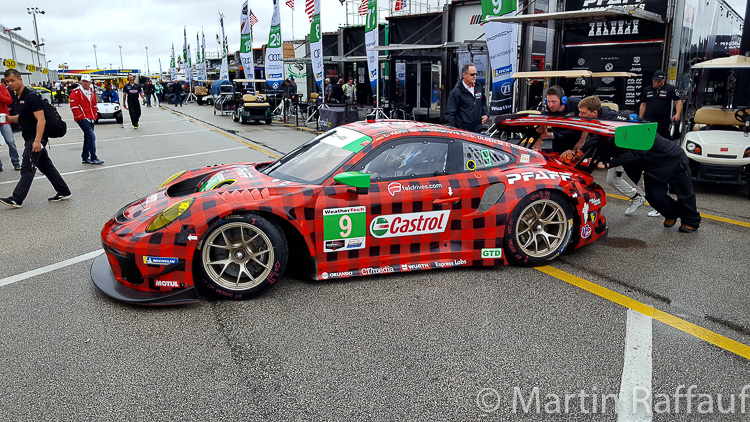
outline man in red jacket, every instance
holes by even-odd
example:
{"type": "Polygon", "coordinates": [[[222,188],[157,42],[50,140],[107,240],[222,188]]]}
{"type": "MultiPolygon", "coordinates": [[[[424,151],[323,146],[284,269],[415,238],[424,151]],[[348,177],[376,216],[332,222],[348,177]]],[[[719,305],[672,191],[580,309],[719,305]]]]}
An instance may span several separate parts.
{"type": "Polygon", "coordinates": [[[70,105],[75,121],[83,131],[84,138],[83,142],[82,163],[87,164],[101,165],[104,162],[97,158],[96,151],[95,142],[94,123],[97,117],[96,96],[94,89],[92,86],[90,74],[81,76],[81,84],[70,93],[70,105]]]}
{"type": "MultiPolygon", "coordinates": [[[[15,170],[20,171],[21,167],[19,154],[15,143],[12,129],[8,118],[9,112],[9,106],[13,103],[13,99],[8,89],[5,84],[5,79],[2,79],[0,86],[0,115],[5,115],[4,119],[0,118],[0,135],[8,146],[10,159],[15,170]]],[[[0,163],[0,171],[2,171],[2,163],[0,163]]]]}

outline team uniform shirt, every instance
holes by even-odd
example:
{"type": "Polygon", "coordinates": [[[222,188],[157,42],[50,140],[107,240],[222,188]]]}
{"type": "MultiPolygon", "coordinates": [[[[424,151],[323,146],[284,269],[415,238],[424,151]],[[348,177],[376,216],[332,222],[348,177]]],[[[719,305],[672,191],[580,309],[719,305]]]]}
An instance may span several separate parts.
{"type": "Polygon", "coordinates": [[[37,120],[33,113],[43,110],[43,104],[40,96],[25,86],[20,96],[15,96],[15,93],[11,93],[14,98],[14,110],[18,117],[23,139],[28,142],[36,140],[37,120]]]}
{"type": "Polygon", "coordinates": [[[128,83],[123,86],[123,91],[128,103],[138,103],[138,99],[142,91],[141,86],[137,83],[132,84],[128,83]]]}
{"type": "Polygon", "coordinates": [[[672,101],[680,100],[679,94],[676,88],[671,85],[666,84],[657,90],[652,85],[644,88],[641,99],[642,102],[646,104],[646,109],[644,119],[654,122],[667,121],[671,120],[671,105],[672,101]]]}
{"type": "MultiPolygon", "coordinates": [[[[553,135],[553,152],[563,152],[572,149],[580,139],[581,135],[581,131],[566,129],[553,128],[551,131],[553,135]]],[[[543,114],[545,115],[567,117],[578,117],[578,105],[581,99],[568,97],[563,110],[559,112],[553,112],[547,108],[543,114]]]]}

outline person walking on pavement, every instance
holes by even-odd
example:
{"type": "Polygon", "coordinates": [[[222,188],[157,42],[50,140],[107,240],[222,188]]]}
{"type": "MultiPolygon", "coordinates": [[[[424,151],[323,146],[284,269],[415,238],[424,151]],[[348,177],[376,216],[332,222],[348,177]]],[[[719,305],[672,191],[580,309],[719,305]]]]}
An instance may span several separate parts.
{"type": "Polygon", "coordinates": [[[147,107],[151,107],[151,98],[153,91],[153,84],[152,86],[150,79],[143,87],[143,91],[145,98],[146,105],[147,107]]]}
{"type": "Polygon", "coordinates": [[[462,71],[462,78],[451,91],[448,98],[445,116],[447,124],[461,129],[473,132],[479,132],[482,124],[486,122],[488,118],[488,108],[487,103],[484,98],[482,87],[476,83],[477,69],[473,64],[470,63],[463,66],[462,71]]]}
{"type": "Polygon", "coordinates": [[[141,109],[139,99],[144,97],[143,91],[140,85],[135,82],[135,76],[131,73],[128,77],[128,83],[124,85],[123,89],[124,97],[124,108],[128,110],[130,115],[132,125],[137,130],[139,126],[139,121],[141,114],[141,109]]]}
{"type": "Polygon", "coordinates": [[[674,86],[666,84],[666,77],[665,72],[661,70],[657,70],[653,75],[652,80],[652,85],[645,87],[642,92],[641,103],[638,115],[640,119],[657,123],[657,133],[668,139],[672,139],[670,131],[670,122],[680,122],[683,105],[682,101],[677,90],[674,86]],[[675,114],[671,116],[671,107],[673,100],[675,104],[675,114]]]}
{"type": "Polygon", "coordinates": [[[155,94],[158,100],[160,106],[161,101],[162,103],[163,101],[163,95],[164,87],[161,81],[160,83],[155,84],[155,94]]]}
{"type": "Polygon", "coordinates": [[[179,81],[175,81],[173,84],[173,90],[175,97],[175,107],[180,106],[182,106],[182,86],[179,81]]]}
{"type": "Polygon", "coordinates": [[[82,163],[100,165],[104,163],[97,158],[96,152],[94,127],[97,116],[96,95],[92,86],[91,75],[83,75],[81,78],[81,85],[72,92],[70,98],[70,107],[76,122],[83,132],[83,140],[82,163]]]}
{"type": "MultiPolygon", "coordinates": [[[[5,84],[5,80],[4,78],[0,84],[0,134],[8,147],[10,160],[15,170],[20,171],[21,170],[20,159],[11,126],[8,118],[9,114],[9,106],[13,104],[13,99],[8,88],[5,84]]],[[[0,161],[0,173],[2,170],[2,164],[0,161]]]]}
{"type": "Polygon", "coordinates": [[[14,110],[16,114],[8,117],[9,122],[20,124],[24,145],[21,168],[21,176],[19,181],[10,197],[0,198],[0,203],[15,208],[20,208],[27,195],[35,176],[37,168],[45,175],[55,189],[56,194],[48,199],[51,203],[69,199],[72,195],[68,186],[52,162],[45,147],[48,141],[44,136],[45,125],[44,108],[41,96],[24,86],[20,73],[14,69],[7,69],[4,73],[8,86],[14,93],[14,110]]]}

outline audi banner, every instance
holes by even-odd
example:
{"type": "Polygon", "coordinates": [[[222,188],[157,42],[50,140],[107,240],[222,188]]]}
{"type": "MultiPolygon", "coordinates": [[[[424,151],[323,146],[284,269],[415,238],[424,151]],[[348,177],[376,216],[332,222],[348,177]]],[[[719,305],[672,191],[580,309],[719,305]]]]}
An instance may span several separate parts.
{"type": "MultiPolygon", "coordinates": [[[[492,87],[492,99],[489,106],[490,114],[503,114],[512,112],[512,92],[513,82],[511,76],[517,67],[517,46],[516,23],[486,22],[484,26],[490,60],[492,87]]],[[[484,18],[491,16],[500,16],[516,10],[516,0],[482,0],[482,14],[484,18]]]]}
{"type": "Polygon", "coordinates": [[[320,18],[320,0],[314,0],[314,8],[310,31],[310,47],[313,73],[318,87],[318,91],[322,93],[323,87],[323,68],[322,47],[320,18]]]}
{"type": "Polygon", "coordinates": [[[274,6],[274,12],[272,18],[269,34],[269,40],[267,45],[265,61],[265,68],[267,85],[274,90],[280,89],[283,81],[282,43],[281,38],[279,0],[273,0],[274,6]]]}
{"type": "Polygon", "coordinates": [[[245,1],[242,7],[240,23],[241,21],[241,33],[240,58],[246,79],[250,79],[254,78],[253,70],[254,68],[252,57],[252,43],[251,26],[249,20],[249,10],[248,1],[245,1]]]}

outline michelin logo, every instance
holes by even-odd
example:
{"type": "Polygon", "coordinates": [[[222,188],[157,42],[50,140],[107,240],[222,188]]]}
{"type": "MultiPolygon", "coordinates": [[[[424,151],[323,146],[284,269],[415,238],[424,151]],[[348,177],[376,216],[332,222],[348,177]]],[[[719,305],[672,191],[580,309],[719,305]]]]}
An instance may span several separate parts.
{"type": "Polygon", "coordinates": [[[144,256],[143,259],[144,264],[151,265],[168,265],[175,264],[179,262],[178,258],[174,258],[170,257],[168,258],[162,257],[158,257],[144,256]]]}

